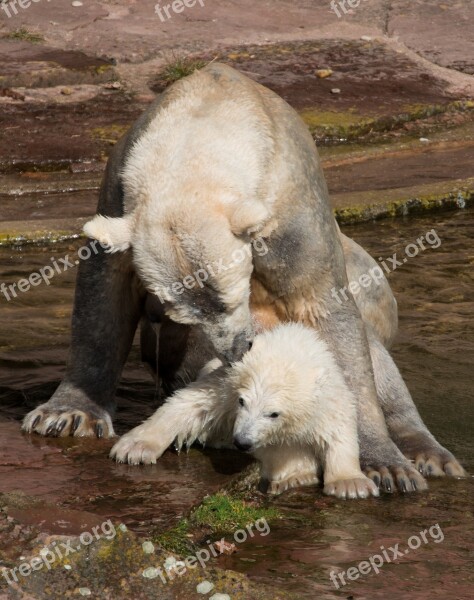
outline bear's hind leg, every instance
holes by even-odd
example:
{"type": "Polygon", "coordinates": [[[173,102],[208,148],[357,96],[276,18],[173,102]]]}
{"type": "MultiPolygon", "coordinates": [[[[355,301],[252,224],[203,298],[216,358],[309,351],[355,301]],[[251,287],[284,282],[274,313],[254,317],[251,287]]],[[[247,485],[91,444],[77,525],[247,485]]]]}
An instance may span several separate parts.
{"type": "Polygon", "coordinates": [[[263,482],[268,483],[267,493],[276,495],[293,488],[318,484],[318,463],[314,451],[310,448],[283,445],[281,446],[269,446],[259,449],[251,454],[261,462],[261,477],[263,482]]]}
{"type": "Polygon", "coordinates": [[[390,436],[405,456],[414,462],[416,469],[424,476],[443,476],[464,477],[466,473],[463,468],[453,455],[438,442],[425,425],[415,405],[399,371],[388,351],[373,335],[368,335],[378,397],[385,417],[390,436]]]}

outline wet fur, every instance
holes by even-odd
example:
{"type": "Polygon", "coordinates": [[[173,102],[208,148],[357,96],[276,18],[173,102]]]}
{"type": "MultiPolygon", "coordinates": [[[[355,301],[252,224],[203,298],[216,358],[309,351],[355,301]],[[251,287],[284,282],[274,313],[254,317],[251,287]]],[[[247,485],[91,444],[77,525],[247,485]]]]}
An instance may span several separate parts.
{"type": "Polygon", "coordinates": [[[249,339],[253,320],[245,302],[250,292],[264,313],[266,303],[281,321],[296,320],[316,328],[330,349],[356,398],[362,467],[387,489],[413,490],[427,485],[401,452],[412,458],[416,454],[421,472],[436,464],[435,474],[463,474],[462,468],[433,438],[421,420],[391,357],[381,350],[393,339],[395,310],[388,284],[384,293],[373,286],[364,298],[351,298],[341,306],[331,297],[331,289],[345,287],[351,268],[362,269],[370,258],[360,247],[340,236],[331,209],[326,185],[312,137],[298,115],[278,96],[227,66],[215,63],[175,84],[160,96],[114,149],[108,163],[100,195],[97,218],[88,225],[87,233],[109,244],[111,252],[101,251],[79,265],[72,325],[71,349],[65,378],[51,399],[24,417],[23,429],[46,435],[114,435],[110,418],[115,406],[115,390],[140,319],[149,320],[154,326],[144,325],[143,356],[153,366],[153,351],[158,353],[158,376],[168,392],[192,379],[210,347],[229,358],[241,355],[249,339]],[[146,312],[147,299],[155,285],[167,285],[203,259],[193,234],[200,230],[205,240],[211,240],[212,254],[227,256],[229,247],[247,247],[252,236],[263,235],[269,250],[265,256],[255,255],[232,274],[215,282],[217,289],[187,293],[165,306],[168,320],[161,335],[162,308],[146,312]],[[183,360],[169,360],[168,349],[173,341],[173,321],[177,321],[184,347],[175,354],[183,360]],[[211,140],[197,122],[202,117],[215,121],[211,140]],[[368,342],[373,333],[382,346],[374,358],[368,342]],[[237,302],[240,309],[232,316],[227,309],[237,302]],[[199,341],[203,333],[208,341],[201,353],[199,341]],[[376,383],[386,392],[382,398],[377,396],[376,383]],[[193,116],[185,122],[178,119],[177,114],[193,116]],[[169,151],[171,138],[180,141],[169,151]],[[191,137],[190,132],[204,136],[202,140],[191,137]],[[181,192],[188,196],[189,204],[184,203],[181,192]],[[372,364],[379,370],[374,379],[372,364]]]}

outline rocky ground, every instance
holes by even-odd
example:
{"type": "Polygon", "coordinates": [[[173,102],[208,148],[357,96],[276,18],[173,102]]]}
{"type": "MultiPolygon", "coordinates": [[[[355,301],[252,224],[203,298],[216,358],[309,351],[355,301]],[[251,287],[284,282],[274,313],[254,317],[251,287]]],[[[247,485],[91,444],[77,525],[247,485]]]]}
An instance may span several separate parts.
{"type": "MultiPolygon", "coordinates": [[[[164,0],[159,15],[152,0],[77,1],[47,0],[18,4],[0,0],[0,246],[59,241],[78,237],[85,219],[94,213],[100,181],[110,148],[162,88],[190,69],[215,59],[228,63],[280,94],[301,113],[319,146],[334,208],[340,221],[348,223],[433,210],[464,207],[474,202],[474,37],[473,33],[474,5],[470,0],[361,0],[360,6],[345,13],[338,1],[334,12],[328,0],[198,0],[193,6],[166,16],[164,0]]],[[[18,453],[2,448],[1,474],[20,468],[31,470],[30,486],[23,485],[23,494],[0,494],[0,566],[18,565],[21,556],[34,556],[42,546],[64,539],[52,525],[62,521],[62,535],[76,535],[101,518],[93,509],[77,514],[77,499],[88,505],[80,490],[85,457],[90,455],[91,448],[63,448],[52,440],[32,456],[30,445],[12,431],[18,453]],[[38,493],[46,464],[62,473],[57,496],[38,493]],[[48,520],[48,510],[59,500],[76,507],[48,520]]],[[[103,540],[69,562],[59,561],[49,574],[41,571],[9,587],[0,579],[0,598],[46,598],[87,596],[93,592],[103,598],[203,598],[196,588],[203,576],[174,580],[164,587],[147,569],[162,563],[169,555],[157,541],[154,553],[146,553],[137,534],[122,530],[113,541],[103,540]]],[[[290,597],[270,587],[257,586],[238,573],[211,572],[216,591],[247,599],[290,597]]],[[[197,485],[163,519],[187,513],[205,492],[197,485]]],[[[225,468],[218,474],[206,473],[212,493],[230,481],[233,471],[225,468]]],[[[168,476],[169,495],[177,494],[168,476]]],[[[132,487],[124,487],[120,493],[133,494],[132,487]]],[[[95,475],[100,485],[100,468],[95,475]]]]}
{"type": "Polygon", "coordinates": [[[152,1],[74,2],[67,0],[41,0],[17,12],[4,0],[0,17],[0,171],[5,175],[0,186],[0,243],[63,239],[79,234],[84,218],[94,212],[99,183],[109,149],[166,83],[194,65],[217,59],[232,65],[276,91],[302,113],[320,147],[333,201],[341,221],[355,221],[446,206],[461,206],[472,201],[473,114],[474,80],[472,23],[474,4],[460,1],[362,0],[360,6],[338,17],[326,0],[251,2],[247,0],[222,1],[207,0],[161,21],[152,1]]]}

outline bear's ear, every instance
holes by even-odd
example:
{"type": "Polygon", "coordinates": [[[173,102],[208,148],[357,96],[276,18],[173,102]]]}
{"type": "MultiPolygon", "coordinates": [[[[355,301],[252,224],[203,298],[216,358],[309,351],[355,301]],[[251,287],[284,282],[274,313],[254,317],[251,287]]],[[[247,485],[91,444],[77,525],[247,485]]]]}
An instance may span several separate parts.
{"type": "Polygon", "coordinates": [[[97,214],[93,219],[85,224],[83,228],[84,233],[90,238],[98,240],[104,246],[108,246],[107,251],[112,253],[126,250],[130,247],[131,239],[130,217],[111,218],[97,214]]]}
{"type": "Polygon", "coordinates": [[[230,225],[233,233],[238,236],[247,234],[248,235],[254,234],[262,230],[271,215],[262,202],[244,202],[236,208],[230,217],[230,225]]]}

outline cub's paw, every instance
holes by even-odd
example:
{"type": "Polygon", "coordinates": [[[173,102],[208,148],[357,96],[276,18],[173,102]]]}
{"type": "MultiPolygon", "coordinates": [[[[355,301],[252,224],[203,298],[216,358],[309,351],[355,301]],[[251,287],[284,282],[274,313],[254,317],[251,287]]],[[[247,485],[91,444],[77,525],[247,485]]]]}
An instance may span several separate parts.
{"type": "Polygon", "coordinates": [[[387,467],[388,466],[370,467],[363,470],[366,474],[375,484],[379,488],[383,491],[390,493],[397,491],[404,493],[427,490],[428,485],[424,477],[407,462],[406,465],[387,467]]]}
{"type": "Polygon", "coordinates": [[[298,487],[316,485],[318,484],[318,478],[314,472],[308,472],[304,473],[297,473],[284,479],[268,481],[267,493],[274,495],[280,494],[287,490],[298,487]]]}
{"type": "Polygon", "coordinates": [[[165,451],[167,447],[157,439],[146,439],[135,434],[126,434],[117,441],[110,453],[111,458],[120,463],[127,463],[131,465],[148,464],[155,464],[157,460],[165,451]]]}
{"type": "Polygon", "coordinates": [[[71,436],[82,437],[110,438],[115,436],[111,418],[108,412],[96,405],[82,409],[71,406],[44,403],[26,415],[22,424],[22,430],[28,433],[37,433],[44,436],[61,437],[71,436]]]}
{"type": "Polygon", "coordinates": [[[361,472],[361,476],[353,479],[337,480],[333,482],[325,483],[323,491],[324,494],[343,499],[348,499],[367,498],[371,496],[375,497],[379,496],[379,490],[373,481],[366,477],[361,472]]]}

